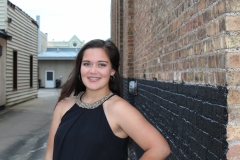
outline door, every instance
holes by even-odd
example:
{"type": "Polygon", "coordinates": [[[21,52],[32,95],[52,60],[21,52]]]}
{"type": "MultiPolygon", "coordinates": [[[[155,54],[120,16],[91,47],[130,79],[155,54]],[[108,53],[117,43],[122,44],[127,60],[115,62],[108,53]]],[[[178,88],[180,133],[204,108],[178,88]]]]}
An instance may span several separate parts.
{"type": "Polygon", "coordinates": [[[45,88],[54,88],[55,84],[54,86],[54,71],[52,70],[46,70],[45,73],[45,88]]]}

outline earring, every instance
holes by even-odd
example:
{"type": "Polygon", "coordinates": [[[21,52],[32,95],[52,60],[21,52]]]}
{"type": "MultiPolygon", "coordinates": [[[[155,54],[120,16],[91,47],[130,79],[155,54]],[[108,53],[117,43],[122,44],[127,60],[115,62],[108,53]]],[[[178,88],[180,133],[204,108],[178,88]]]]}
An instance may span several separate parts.
{"type": "Polygon", "coordinates": [[[115,76],[110,76],[110,79],[113,83],[115,79],[115,76]]]}

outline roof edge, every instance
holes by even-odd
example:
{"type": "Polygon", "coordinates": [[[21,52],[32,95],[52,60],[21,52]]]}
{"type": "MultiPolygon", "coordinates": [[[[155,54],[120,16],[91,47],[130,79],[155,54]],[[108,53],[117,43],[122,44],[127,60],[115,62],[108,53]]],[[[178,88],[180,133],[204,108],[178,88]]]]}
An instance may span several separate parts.
{"type": "Polygon", "coordinates": [[[9,0],[7,0],[8,4],[8,6],[9,6],[14,9],[17,8],[22,12],[24,13],[22,14],[24,14],[30,18],[32,23],[38,27],[39,29],[39,26],[36,20],[29,15],[19,7],[14,4],[9,0]]]}

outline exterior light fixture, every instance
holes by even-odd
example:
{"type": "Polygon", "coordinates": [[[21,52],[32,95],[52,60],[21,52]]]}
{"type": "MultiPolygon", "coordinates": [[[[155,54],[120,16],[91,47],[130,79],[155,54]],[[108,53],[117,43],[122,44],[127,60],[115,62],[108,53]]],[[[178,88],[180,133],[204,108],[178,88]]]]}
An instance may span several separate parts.
{"type": "Polygon", "coordinates": [[[137,95],[138,91],[137,85],[137,81],[133,80],[134,81],[130,81],[129,84],[129,93],[133,95],[137,95]]]}

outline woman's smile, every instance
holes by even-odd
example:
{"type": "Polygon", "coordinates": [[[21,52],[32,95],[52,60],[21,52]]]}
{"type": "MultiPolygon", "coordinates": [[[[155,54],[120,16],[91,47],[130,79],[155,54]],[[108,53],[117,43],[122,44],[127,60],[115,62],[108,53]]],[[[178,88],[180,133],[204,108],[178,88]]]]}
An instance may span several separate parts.
{"type": "Polygon", "coordinates": [[[112,66],[110,60],[107,55],[104,49],[100,48],[93,48],[85,50],[81,66],[81,72],[80,72],[82,80],[87,89],[94,90],[109,90],[108,84],[109,84],[110,77],[112,74],[113,76],[115,72],[112,68],[112,66]]]}
{"type": "Polygon", "coordinates": [[[92,82],[96,82],[100,80],[102,78],[96,77],[88,77],[89,81],[92,82]]]}

